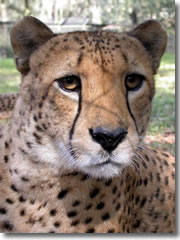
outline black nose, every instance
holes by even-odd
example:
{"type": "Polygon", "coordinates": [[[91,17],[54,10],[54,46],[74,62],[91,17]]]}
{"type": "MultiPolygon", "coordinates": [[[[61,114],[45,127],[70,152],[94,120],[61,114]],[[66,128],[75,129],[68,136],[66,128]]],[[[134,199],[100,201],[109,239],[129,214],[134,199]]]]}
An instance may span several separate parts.
{"type": "Polygon", "coordinates": [[[99,128],[93,129],[89,129],[89,132],[93,139],[95,141],[101,145],[106,151],[111,152],[118,146],[118,144],[122,142],[125,138],[128,132],[127,131],[125,128],[118,128],[110,132],[105,129],[101,128],[97,127],[99,128]]]}

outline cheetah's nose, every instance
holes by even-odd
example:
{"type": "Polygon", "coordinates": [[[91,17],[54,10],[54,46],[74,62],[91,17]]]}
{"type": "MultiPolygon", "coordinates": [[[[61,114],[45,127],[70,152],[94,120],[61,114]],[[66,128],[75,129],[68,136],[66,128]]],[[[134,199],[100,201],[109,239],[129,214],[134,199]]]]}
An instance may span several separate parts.
{"type": "Polygon", "coordinates": [[[99,127],[95,129],[90,128],[89,131],[90,134],[93,140],[98,143],[103,147],[103,149],[110,153],[111,152],[124,140],[128,132],[127,131],[125,128],[118,128],[112,131],[107,131],[106,129],[99,127]]]}

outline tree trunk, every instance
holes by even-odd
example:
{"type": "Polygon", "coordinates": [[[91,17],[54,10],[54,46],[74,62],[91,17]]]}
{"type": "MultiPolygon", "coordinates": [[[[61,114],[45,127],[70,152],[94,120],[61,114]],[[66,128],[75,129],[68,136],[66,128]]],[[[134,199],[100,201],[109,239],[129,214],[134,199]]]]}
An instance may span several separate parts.
{"type": "Polygon", "coordinates": [[[133,25],[137,25],[138,23],[137,13],[136,9],[132,9],[134,10],[130,13],[130,17],[133,25]]]}

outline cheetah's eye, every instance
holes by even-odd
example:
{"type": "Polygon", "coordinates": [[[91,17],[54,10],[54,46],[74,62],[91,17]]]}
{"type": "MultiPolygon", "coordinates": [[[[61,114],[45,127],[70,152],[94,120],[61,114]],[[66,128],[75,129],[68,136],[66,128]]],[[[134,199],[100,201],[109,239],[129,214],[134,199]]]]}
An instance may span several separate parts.
{"type": "Polygon", "coordinates": [[[61,77],[63,78],[56,79],[56,81],[61,89],[66,90],[64,91],[69,91],[73,92],[75,91],[79,91],[81,87],[81,83],[80,78],[74,75],[70,75],[72,76],[61,77]]]}
{"type": "Polygon", "coordinates": [[[131,75],[127,75],[125,79],[125,85],[127,90],[130,91],[135,91],[139,89],[142,85],[143,82],[145,78],[143,75],[137,74],[129,74],[131,75]]]}

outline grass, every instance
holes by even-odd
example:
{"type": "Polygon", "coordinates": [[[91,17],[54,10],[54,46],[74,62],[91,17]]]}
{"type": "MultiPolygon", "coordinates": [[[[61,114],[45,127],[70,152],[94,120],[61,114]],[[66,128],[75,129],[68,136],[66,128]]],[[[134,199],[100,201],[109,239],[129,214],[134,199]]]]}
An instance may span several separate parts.
{"type": "Polygon", "coordinates": [[[157,75],[155,76],[156,92],[153,102],[152,107],[152,115],[151,120],[149,125],[148,134],[153,135],[160,134],[164,132],[174,132],[175,122],[175,56],[174,54],[166,53],[162,59],[161,63],[160,68],[157,75]]]}
{"type": "Polygon", "coordinates": [[[0,93],[17,92],[20,82],[20,75],[16,69],[15,67],[15,63],[14,63],[13,59],[0,59],[0,93]]]}
{"type": "MultiPolygon", "coordinates": [[[[156,93],[153,101],[152,108],[152,113],[147,135],[152,136],[161,136],[165,133],[169,132],[170,133],[175,133],[175,55],[172,53],[166,53],[162,58],[160,67],[158,72],[156,76],[155,75],[156,93]]],[[[13,59],[0,59],[0,93],[17,92],[20,82],[20,75],[17,71],[13,59]]],[[[175,152],[175,145],[173,144],[163,143],[158,141],[154,141],[151,145],[155,147],[159,147],[159,145],[163,145],[162,147],[173,153],[175,152]]]]}

